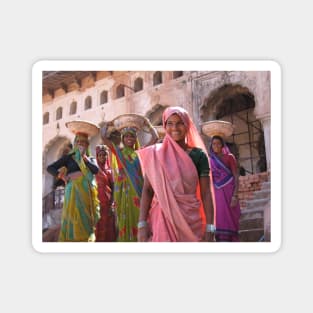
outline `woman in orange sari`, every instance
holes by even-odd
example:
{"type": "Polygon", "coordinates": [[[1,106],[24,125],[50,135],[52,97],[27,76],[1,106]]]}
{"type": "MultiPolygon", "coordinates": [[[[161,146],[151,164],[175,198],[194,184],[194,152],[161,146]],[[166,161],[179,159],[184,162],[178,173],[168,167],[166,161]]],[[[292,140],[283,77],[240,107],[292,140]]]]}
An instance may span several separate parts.
{"type": "Polygon", "coordinates": [[[144,175],[144,183],[142,194],[138,227],[138,241],[181,242],[214,241],[213,208],[210,190],[209,169],[208,159],[205,146],[198,132],[187,111],[180,107],[168,107],[163,114],[163,126],[166,132],[163,143],[159,143],[141,150],[137,151],[144,175]]]}

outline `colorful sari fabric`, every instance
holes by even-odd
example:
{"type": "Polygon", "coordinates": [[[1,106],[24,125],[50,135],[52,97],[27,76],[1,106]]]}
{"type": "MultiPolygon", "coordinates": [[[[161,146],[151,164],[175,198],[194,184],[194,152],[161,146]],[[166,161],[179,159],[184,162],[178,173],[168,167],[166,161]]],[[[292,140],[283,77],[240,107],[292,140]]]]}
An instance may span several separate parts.
{"type": "Polygon", "coordinates": [[[96,150],[96,155],[99,171],[96,175],[96,179],[98,190],[98,198],[100,202],[100,214],[101,216],[96,226],[96,242],[111,242],[116,240],[116,235],[115,218],[113,210],[112,212],[113,192],[113,180],[112,173],[107,161],[104,165],[100,163],[98,157],[98,153],[103,150],[96,150]]]}
{"type": "MultiPolygon", "coordinates": [[[[166,134],[162,144],[157,144],[138,151],[144,174],[147,176],[154,192],[148,219],[152,234],[150,240],[161,242],[190,242],[201,241],[204,232],[205,218],[203,207],[199,195],[199,178],[197,170],[191,158],[170,136],[166,134]]],[[[173,114],[178,114],[186,125],[187,131],[186,139],[189,147],[199,147],[205,152],[205,147],[196,129],[187,112],[183,109],[179,107],[170,107],[163,112],[163,127],[165,127],[166,120],[173,114]]]]}
{"type": "Polygon", "coordinates": [[[95,230],[96,224],[100,216],[99,211],[99,201],[97,195],[97,187],[95,183],[94,176],[88,168],[80,156],[77,150],[73,157],[77,163],[81,171],[82,175],[67,182],[65,189],[64,200],[61,223],[61,227],[59,237],[59,241],[75,242],[82,241],[95,241],[95,230]]]}
{"type": "Polygon", "coordinates": [[[235,186],[235,180],[231,168],[236,168],[236,164],[235,157],[231,154],[224,154],[222,161],[211,149],[210,161],[214,190],[216,222],[216,232],[215,236],[217,241],[239,241],[239,235],[238,233],[239,229],[240,207],[239,203],[233,207],[230,206],[235,186]]]}
{"type": "Polygon", "coordinates": [[[113,144],[111,166],[113,171],[114,183],[114,200],[116,208],[118,235],[117,241],[126,242],[132,242],[137,241],[137,226],[139,215],[140,200],[143,184],[143,178],[138,156],[134,150],[128,147],[121,149],[113,144]]]}

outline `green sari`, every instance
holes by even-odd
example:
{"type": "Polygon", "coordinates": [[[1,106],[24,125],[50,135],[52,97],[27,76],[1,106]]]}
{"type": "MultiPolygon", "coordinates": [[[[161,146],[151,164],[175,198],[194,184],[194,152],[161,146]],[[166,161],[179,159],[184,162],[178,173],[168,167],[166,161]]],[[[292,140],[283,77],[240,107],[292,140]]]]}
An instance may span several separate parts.
{"type": "Polygon", "coordinates": [[[99,201],[97,195],[97,187],[95,181],[94,176],[90,171],[83,161],[78,152],[76,152],[74,158],[83,174],[79,177],[71,180],[66,184],[65,189],[64,201],[62,215],[61,228],[59,236],[59,241],[66,242],[91,242],[95,241],[95,230],[96,224],[100,217],[100,212],[99,201]]]}
{"type": "Polygon", "coordinates": [[[112,158],[111,167],[113,171],[114,183],[114,199],[116,207],[118,235],[117,241],[124,242],[137,242],[137,225],[139,217],[139,213],[140,201],[143,184],[143,178],[138,156],[134,150],[128,147],[121,149],[114,145],[112,152],[112,158]]]}

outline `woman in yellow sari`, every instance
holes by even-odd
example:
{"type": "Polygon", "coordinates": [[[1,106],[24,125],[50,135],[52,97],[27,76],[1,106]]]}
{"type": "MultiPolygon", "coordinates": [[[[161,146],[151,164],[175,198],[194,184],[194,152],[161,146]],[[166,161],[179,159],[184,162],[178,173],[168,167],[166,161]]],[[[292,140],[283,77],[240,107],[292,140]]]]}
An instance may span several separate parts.
{"type": "Polygon", "coordinates": [[[98,171],[98,167],[92,158],[88,157],[88,145],[89,147],[88,135],[83,133],[77,133],[74,142],[74,147],[72,151],[47,167],[47,171],[58,178],[60,168],[66,169],[66,173],[62,173],[62,177],[66,183],[65,187],[64,200],[61,222],[61,228],[59,236],[59,241],[74,242],[95,241],[95,227],[100,215],[99,201],[97,195],[97,189],[94,176],[98,171]]]}

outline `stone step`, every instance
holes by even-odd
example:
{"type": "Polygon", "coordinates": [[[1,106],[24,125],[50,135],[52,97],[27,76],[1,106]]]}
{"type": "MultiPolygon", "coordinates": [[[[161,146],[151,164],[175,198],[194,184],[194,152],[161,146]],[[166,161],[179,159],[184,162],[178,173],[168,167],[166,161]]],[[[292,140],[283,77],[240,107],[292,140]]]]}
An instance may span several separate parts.
{"type": "Polygon", "coordinates": [[[240,222],[241,221],[242,221],[254,219],[263,219],[264,217],[264,208],[262,207],[257,207],[259,208],[249,209],[245,209],[241,210],[240,222]]]}
{"type": "Polygon", "coordinates": [[[58,240],[60,230],[61,226],[62,225],[56,225],[52,227],[43,232],[42,239],[43,242],[57,242],[58,240]]]}
{"type": "Polygon", "coordinates": [[[269,199],[267,198],[262,198],[264,199],[259,199],[247,200],[246,203],[246,207],[245,209],[247,210],[256,208],[263,207],[269,202],[269,199]]]}
{"type": "Polygon", "coordinates": [[[252,229],[243,231],[239,231],[239,240],[242,242],[257,242],[261,240],[263,238],[264,234],[264,230],[260,228],[255,228],[257,229],[252,229]]]}
{"type": "Polygon", "coordinates": [[[261,186],[262,189],[271,189],[271,182],[269,181],[267,182],[263,182],[261,186]]]}
{"type": "Polygon", "coordinates": [[[264,219],[261,217],[256,217],[258,218],[253,218],[241,219],[240,222],[239,229],[240,231],[244,231],[253,229],[257,228],[264,229],[264,219]]]}
{"type": "Polygon", "coordinates": [[[271,194],[271,190],[269,189],[262,189],[258,191],[255,191],[254,194],[254,199],[270,199],[271,194]]]}

